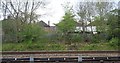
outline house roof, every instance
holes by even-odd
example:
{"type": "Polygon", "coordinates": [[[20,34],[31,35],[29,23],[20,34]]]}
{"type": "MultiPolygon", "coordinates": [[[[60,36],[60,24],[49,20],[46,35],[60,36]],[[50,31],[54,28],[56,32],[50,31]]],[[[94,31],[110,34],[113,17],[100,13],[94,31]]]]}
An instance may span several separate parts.
{"type": "Polygon", "coordinates": [[[39,24],[44,27],[51,27],[43,21],[40,21],[39,24]]]}

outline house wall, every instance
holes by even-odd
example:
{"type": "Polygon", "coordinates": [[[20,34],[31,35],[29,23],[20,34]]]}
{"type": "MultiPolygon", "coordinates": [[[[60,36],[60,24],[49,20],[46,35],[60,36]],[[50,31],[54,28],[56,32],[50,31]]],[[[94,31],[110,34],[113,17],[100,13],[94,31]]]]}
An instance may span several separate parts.
{"type": "MultiPolygon", "coordinates": [[[[87,26],[86,28],[85,26],[85,31],[90,32],[92,31],[94,35],[95,34],[97,33],[96,30],[96,26],[92,26],[92,30],[91,31],[91,26],[87,26]]],[[[80,31],[78,32],[83,31],[82,26],[77,26],[75,30],[75,32],[77,32],[80,31]]]]}
{"type": "Polygon", "coordinates": [[[54,32],[52,33],[56,32],[56,27],[49,26],[51,27],[44,27],[44,30],[47,32],[54,32]]]}

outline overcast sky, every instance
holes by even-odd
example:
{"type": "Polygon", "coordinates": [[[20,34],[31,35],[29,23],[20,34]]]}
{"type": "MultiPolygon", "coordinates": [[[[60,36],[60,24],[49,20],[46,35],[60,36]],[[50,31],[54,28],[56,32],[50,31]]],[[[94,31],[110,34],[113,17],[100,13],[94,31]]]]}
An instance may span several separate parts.
{"type": "MultiPolygon", "coordinates": [[[[87,2],[96,2],[96,1],[103,1],[103,0],[44,0],[49,3],[47,4],[46,8],[40,8],[36,11],[37,14],[39,14],[39,15],[43,15],[43,16],[40,17],[39,20],[42,20],[45,21],[46,23],[48,23],[48,21],[50,21],[50,25],[53,26],[53,23],[58,23],[62,18],[64,16],[64,12],[66,11],[64,10],[63,5],[68,5],[67,2],[70,2],[70,4],[69,4],[70,6],[76,7],[76,4],[80,1],[80,2],[83,2],[83,1],[85,2],[85,1],[87,1],[87,2]],[[45,14],[45,15],[44,15],[45,14]]],[[[104,1],[107,1],[108,2],[108,1],[110,2],[111,1],[113,2],[114,1],[114,2],[117,2],[120,1],[120,0],[104,0],[104,1]]],[[[2,19],[1,15],[2,15],[2,13],[0,13],[0,19],[2,19]]],[[[26,1],[26,0],[23,0],[23,1],[26,1]]],[[[12,0],[13,1],[13,0],[12,0]]],[[[22,1],[22,0],[21,1],[22,1]]],[[[37,0],[36,1],[37,1],[37,0]]],[[[39,1],[39,0],[38,0],[39,1]]]]}
{"type": "MultiPolygon", "coordinates": [[[[49,4],[46,6],[47,8],[46,9],[42,9],[41,8],[37,10],[37,12],[38,14],[44,14],[47,13],[48,15],[43,16],[41,18],[38,18],[46,22],[46,23],[48,23],[48,21],[50,21],[50,24],[52,27],[53,23],[58,23],[61,20],[64,15],[65,10],[64,10],[63,5],[67,5],[67,2],[70,2],[70,4],[69,5],[74,7],[76,7],[76,4],[80,1],[80,2],[83,2],[84,0],[45,0],[49,2],[49,4]],[[61,5],[62,4],[62,5],[61,5]]],[[[109,1],[109,2],[113,2],[114,1],[114,2],[118,2],[119,0],[106,0],[108,2],[109,1]]],[[[90,2],[93,2],[93,1],[96,2],[96,0],[85,0],[85,1],[87,1],[87,2],[90,1],[90,2]]],[[[103,1],[103,0],[100,0],[103,1]]],[[[104,1],[105,1],[105,0],[104,1]]]]}
{"type": "Polygon", "coordinates": [[[50,24],[52,27],[53,23],[57,23],[61,20],[64,15],[65,9],[63,8],[64,4],[67,5],[66,3],[69,2],[71,3],[68,5],[73,6],[71,5],[75,6],[78,0],[46,0],[49,2],[47,6],[45,7],[47,8],[41,8],[37,10],[37,13],[40,14],[48,14],[46,15],[45,15],[38,19],[45,21],[47,24],[49,20],[50,22],[50,24]]]}

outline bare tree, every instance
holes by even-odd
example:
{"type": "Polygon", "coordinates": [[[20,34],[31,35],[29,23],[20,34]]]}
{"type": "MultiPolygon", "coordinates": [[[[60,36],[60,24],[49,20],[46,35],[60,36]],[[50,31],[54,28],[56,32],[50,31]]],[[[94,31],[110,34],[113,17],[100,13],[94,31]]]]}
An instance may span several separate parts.
{"type": "Polygon", "coordinates": [[[20,0],[17,0],[17,2],[10,0],[9,2],[8,1],[2,1],[3,8],[2,9],[3,9],[5,15],[6,14],[6,12],[8,10],[8,12],[7,13],[10,14],[12,17],[17,19],[17,18],[21,18],[21,20],[22,22],[26,22],[29,21],[30,24],[32,20],[34,20],[33,15],[35,17],[36,14],[35,13],[36,11],[40,6],[44,6],[45,5],[45,2],[44,2],[40,0],[40,1],[35,1],[35,0],[32,1],[29,1],[27,0],[27,1],[21,2],[20,0]],[[22,17],[22,18],[21,17],[22,17]]]}
{"type": "MultiPolygon", "coordinates": [[[[87,21],[91,23],[92,23],[92,19],[94,15],[95,17],[95,6],[94,8],[95,4],[94,2],[86,2],[87,8],[87,21]]],[[[92,25],[90,25],[91,27],[91,34],[93,34],[93,30],[92,25]]]]}
{"type": "Polygon", "coordinates": [[[79,5],[78,9],[78,13],[77,13],[80,18],[79,22],[83,23],[82,24],[82,29],[83,35],[83,39],[84,41],[86,36],[85,33],[85,21],[86,23],[85,19],[86,21],[87,8],[87,6],[83,3],[85,2],[81,2],[77,5],[79,5]]]}
{"type": "Polygon", "coordinates": [[[6,16],[10,16],[10,18],[14,20],[14,22],[15,28],[14,26],[16,33],[17,31],[15,38],[16,36],[16,42],[18,42],[20,37],[19,38],[19,34],[18,33],[22,31],[24,24],[30,24],[38,18],[38,15],[35,13],[38,8],[45,5],[45,4],[42,0],[38,1],[32,0],[34,1],[28,1],[28,0],[23,2],[19,0],[16,1],[16,2],[12,0],[9,1],[5,0],[6,1],[2,1],[2,5],[3,9],[2,7],[4,19],[7,19],[6,16]]]}
{"type": "Polygon", "coordinates": [[[107,13],[113,9],[114,7],[114,3],[112,2],[97,2],[95,8],[96,6],[96,11],[98,15],[100,18],[99,19],[102,24],[99,24],[99,31],[103,32],[104,30],[105,32],[106,26],[103,25],[106,25],[105,21],[107,13]]]}

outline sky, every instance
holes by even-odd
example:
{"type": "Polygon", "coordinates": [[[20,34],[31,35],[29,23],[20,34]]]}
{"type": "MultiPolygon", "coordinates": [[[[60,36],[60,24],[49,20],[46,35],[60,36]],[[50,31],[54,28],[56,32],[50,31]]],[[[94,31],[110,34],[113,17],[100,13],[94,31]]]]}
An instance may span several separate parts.
{"type": "Polygon", "coordinates": [[[62,4],[67,4],[65,3],[70,2],[69,6],[70,5],[71,7],[71,5],[75,6],[75,4],[76,4],[78,0],[46,0],[50,2],[49,3],[46,7],[45,9],[41,9],[41,8],[37,10],[37,13],[40,14],[48,14],[46,15],[45,15],[39,18],[41,20],[45,21],[47,24],[49,20],[50,21],[50,25],[53,26],[54,23],[58,23],[62,18],[64,16],[65,10],[63,7],[64,5],[62,4]]]}
{"type": "MultiPolygon", "coordinates": [[[[67,5],[68,3],[66,2],[69,2],[69,5],[75,7],[77,6],[75,5],[79,2],[84,2],[82,1],[90,2],[88,1],[92,2],[96,2],[96,0],[45,0],[49,2],[49,3],[46,7],[48,8],[46,9],[41,9],[41,8],[37,10],[38,15],[39,14],[43,14],[48,13],[48,15],[43,16],[40,18],[39,19],[44,21],[44,22],[48,23],[48,21],[50,21],[50,25],[53,26],[55,22],[56,23],[57,23],[61,21],[63,16],[64,16],[65,10],[63,7],[63,5],[67,5]]],[[[117,2],[120,0],[104,0],[104,1],[109,2],[114,2],[112,1],[117,2]]],[[[103,2],[103,0],[98,0],[102,2],[103,2]]]]}
{"type": "MultiPolygon", "coordinates": [[[[39,20],[43,20],[44,22],[48,23],[48,21],[50,21],[50,25],[52,26],[55,24],[53,23],[57,23],[61,21],[63,16],[64,16],[65,10],[63,7],[64,5],[68,5],[68,3],[67,3],[68,1],[70,6],[76,7],[76,5],[79,1],[82,2],[92,2],[101,1],[101,2],[104,0],[45,0],[47,3],[46,8],[41,8],[40,6],[40,8],[36,10],[36,14],[41,15],[43,15],[39,17],[39,20]]],[[[120,0],[105,0],[103,1],[110,2],[114,2],[112,1],[116,2],[120,1],[120,0]]],[[[0,13],[0,19],[2,19],[2,15],[1,17],[2,13],[0,13]]],[[[20,0],[23,1],[27,1],[25,0],[20,0]]],[[[38,1],[40,0],[35,0],[38,1]]],[[[10,0],[6,0],[8,1],[10,0]]]]}

